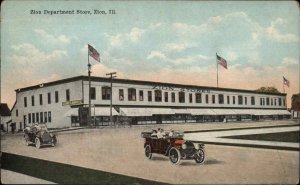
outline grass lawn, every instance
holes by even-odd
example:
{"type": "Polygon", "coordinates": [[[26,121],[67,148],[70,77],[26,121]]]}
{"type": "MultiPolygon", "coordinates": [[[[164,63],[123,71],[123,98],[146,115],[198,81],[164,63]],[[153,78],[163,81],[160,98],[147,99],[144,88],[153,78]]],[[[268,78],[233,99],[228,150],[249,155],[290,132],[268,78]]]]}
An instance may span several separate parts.
{"type": "Polygon", "coordinates": [[[260,134],[246,135],[230,136],[222,137],[225,138],[237,139],[254,140],[271,141],[287,142],[298,143],[299,143],[299,137],[300,131],[294,131],[290,132],[284,132],[274,133],[260,134]]]}

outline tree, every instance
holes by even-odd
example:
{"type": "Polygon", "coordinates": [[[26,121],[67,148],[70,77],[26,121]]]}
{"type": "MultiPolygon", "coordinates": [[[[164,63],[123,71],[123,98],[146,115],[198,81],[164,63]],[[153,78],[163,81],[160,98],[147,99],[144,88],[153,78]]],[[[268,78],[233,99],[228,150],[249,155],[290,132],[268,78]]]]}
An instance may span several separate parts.
{"type": "Polygon", "coordinates": [[[256,90],[256,92],[269,93],[281,93],[273,86],[271,87],[260,87],[260,88],[256,90]]]}

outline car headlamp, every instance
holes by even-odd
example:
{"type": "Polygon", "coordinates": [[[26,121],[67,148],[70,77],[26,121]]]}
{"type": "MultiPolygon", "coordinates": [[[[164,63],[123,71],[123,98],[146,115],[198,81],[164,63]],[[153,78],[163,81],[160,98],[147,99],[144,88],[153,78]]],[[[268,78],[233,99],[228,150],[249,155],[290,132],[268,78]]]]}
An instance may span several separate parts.
{"type": "Polygon", "coordinates": [[[200,149],[200,144],[198,143],[194,143],[195,150],[196,148],[197,150],[200,149]]]}
{"type": "Polygon", "coordinates": [[[187,145],[186,144],[182,144],[182,149],[186,149],[187,147],[187,145]]]}

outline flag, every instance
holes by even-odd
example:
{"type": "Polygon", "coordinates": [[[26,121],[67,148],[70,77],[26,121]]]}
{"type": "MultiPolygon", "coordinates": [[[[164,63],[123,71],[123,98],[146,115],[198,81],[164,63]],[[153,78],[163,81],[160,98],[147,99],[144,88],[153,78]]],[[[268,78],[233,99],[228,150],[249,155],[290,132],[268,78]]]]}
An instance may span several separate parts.
{"type": "Polygon", "coordinates": [[[289,80],[287,80],[283,75],[283,84],[288,86],[288,88],[290,84],[289,80]]]}
{"type": "Polygon", "coordinates": [[[93,47],[88,44],[88,51],[90,56],[93,57],[96,61],[100,62],[100,55],[97,51],[97,50],[93,48],[93,47]]]}
{"type": "Polygon", "coordinates": [[[219,64],[225,68],[226,70],[227,68],[227,61],[223,58],[217,55],[215,56],[217,56],[217,60],[218,64],[219,64]]]}

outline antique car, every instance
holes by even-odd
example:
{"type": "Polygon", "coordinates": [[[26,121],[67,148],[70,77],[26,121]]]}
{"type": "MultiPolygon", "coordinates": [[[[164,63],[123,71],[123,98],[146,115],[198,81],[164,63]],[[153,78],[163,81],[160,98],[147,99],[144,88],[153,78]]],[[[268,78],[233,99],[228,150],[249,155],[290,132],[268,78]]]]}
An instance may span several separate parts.
{"type": "Polygon", "coordinates": [[[152,159],[152,154],[160,154],[169,157],[170,162],[174,164],[180,164],[181,160],[195,160],[195,162],[200,164],[204,162],[205,155],[204,148],[204,144],[196,141],[189,141],[183,139],[183,132],[179,131],[175,131],[165,132],[167,131],[159,132],[154,130],[151,132],[142,132],[141,135],[145,140],[144,145],[145,155],[148,159],[152,159]]]}
{"type": "Polygon", "coordinates": [[[34,144],[37,149],[38,147],[38,149],[42,146],[48,145],[53,146],[54,146],[57,144],[57,140],[56,135],[48,131],[46,124],[34,124],[36,125],[27,126],[24,130],[24,136],[25,144],[28,146],[32,144],[34,144]]]}

